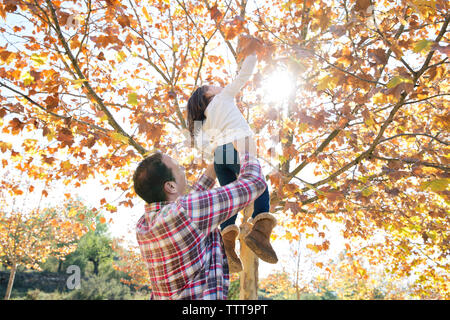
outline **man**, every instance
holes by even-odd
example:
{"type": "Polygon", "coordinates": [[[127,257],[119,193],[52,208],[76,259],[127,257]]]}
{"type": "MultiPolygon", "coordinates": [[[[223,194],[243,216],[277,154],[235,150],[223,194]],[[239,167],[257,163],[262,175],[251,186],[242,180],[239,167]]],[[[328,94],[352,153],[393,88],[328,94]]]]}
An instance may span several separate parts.
{"type": "Polygon", "coordinates": [[[144,214],[137,223],[137,238],[143,258],[147,263],[152,289],[151,299],[227,299],[229,283],[229,272],[228,263],[219,229],[219,225],[248,205],[263,193],[267,186],[262,173],[260,165],[256,157],[256,146],[253,140],[246,138],[247,142],[240,140],[233,144],[239,153],[241,169],[238,179],[232,183],[218,188],[213,188],[216,177],[213,164],[209,165],[206,171],[188,194],[186,178],[183,168],[172,158],[159,152],[141,161],[133,177],[135,192],[147,202],[144,214]]]}

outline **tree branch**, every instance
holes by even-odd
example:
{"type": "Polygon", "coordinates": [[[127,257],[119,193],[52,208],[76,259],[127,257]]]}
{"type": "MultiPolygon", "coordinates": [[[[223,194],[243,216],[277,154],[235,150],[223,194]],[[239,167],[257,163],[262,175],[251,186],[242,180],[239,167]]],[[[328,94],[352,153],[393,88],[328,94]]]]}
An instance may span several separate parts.
{"type": "Polygon", "coordinates": [[[25,94],[5,84],[0,82],[0,86],[4,87],[13,92],[19,95],[35,106],[54,117],[55,117],[62,120],[72,119],[71,120],[90,127],[93,129],[106,133],[106,134],[111,131],[104,128],[98,126],[94,124],[75,118],[72,116],[65,116],[52,112],[48,110],[43,106],[41,105],[25,94]]]}
{"type": "Polygon", "coordinates": [[[57,33],[58,37],[64,48],[78,77],[83,80],[83,85],[88,92],[88,94],[92,97],[103,112],[104,112],[108,119],[108,123],[119,133],[125,137],[126,137],[130,145],[131,145],[142,155],[146,154],[147,150],[138,143],[123,130],[121,126],[117,123],[115,119],[109,110],[104,104],[102,99],[98,96],[89,83],[82,72],[69,47],[67,42],[64,37],[61,30],[55,10],[51,1],[49,0],[45,0],[48,6],[53,20],[55,29],[57,33]]]}
{"type": "Polygon", "coordinates": [[[425,136],[433,139],[437,141],[442,144],[446,145],[446,146],[450,145],[450,143],[439,139],[436,137],[429,134],[421,133],[401,133],[403,134],[398,134],[394,136],[390,137],[380,140],[379,144],[401,136],[425,136]]]}
{"type": "Polygon", "coordinates": [[[388,161],[399,161],[404,162],[409,164],[413,164],[423,166],[436,168],[447,172],[450,172],[450,167],[447,167],[441,164],[437,164],[419,160],[420,159],[406,158],[388,158],[376,155],[372,155],[372,157],[379,160],[388,161]]]}

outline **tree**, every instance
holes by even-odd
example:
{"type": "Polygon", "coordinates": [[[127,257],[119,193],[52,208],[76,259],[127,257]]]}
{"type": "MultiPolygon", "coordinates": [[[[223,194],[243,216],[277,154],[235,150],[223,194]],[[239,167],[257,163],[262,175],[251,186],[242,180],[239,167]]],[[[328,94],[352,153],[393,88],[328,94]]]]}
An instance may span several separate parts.
{"type": "MultiPolygon", "coordinates": [[[[47,182],[61,180],[68,185],[79,186],[91,176],[104,175],[106,185],[124,191],[118,206],[132,206],[136,194],[130,189],[132,165],[152,150],[159,149],[187,163],[188,179],[198,174],[205,164],[192,163],[193,153],[180,153],[186,127],[184,107],[193,87],[205,83],[225,84],[230,81],[237,65],[237,39],[240,34],[250,31],[265,43],[265,51],[259,53],[265,61],[251,84],[253,94],[243,93],[238,104],[258,135],[261,157],[279,149],[279,157],[262,162],[275,169],[266,176],[270,183],[273,211],[288,210],[312,227],[321,218],[345,224],[344,236],[348,239],[368,239],[381,230],[387,237],[374,251],[391,252],[391,267],[406,270],[414,260],[413,269],[418,270],[431,260],[438,271],[430,272],[422,291],[446,282],[448,243],[445,233],[449,228],[448,209],[448,106],[448,2],[443,0],[373,1],[366,0],[235,2],[134,0],[123,2],[112,0],[59,1],[39,0],[34,2],[5,0],[0,8],[2,38],[0,76],[2,133],[7,136],[32,132],[43,135],[40,139],[24,138],[21,146],[1,141],[0,148],[7,162],[12,161],[29,175],[47,182]],[[294,90],[279,104],[266,102],[261,86],[275,70],[288,70],[294,90]],[[311,167],[318,180],[314,182],[303,177],[311,167]],[[273,136],[279,137],[279,146],[272,147],[273,136]],[[43,138],[53,143],[45,145],[43,138]]],[[[115,213],[117,205],[100,198],[100,207],[115,213]]],[[[448,288],[439,285],[438,291],[448,296],[448,288]]]]}
{"type": "Polygon", "coordinates": [[[112,240],[108,236],[101,232],[99,228],[94,229],[96,230],[91,230],[86,233],[80,240],[78,244],[77,249],[70,258],[77,258],[78,256],[83,260],[87,262],[91,262],[93,265],[93,273],[98,276],[99,272],[99,267],[101,263],[105,263],[109,262],[112,263],[113,255],[112,245],[112,240]]]}
{"type": "Polygon", "coordinates": [[[86,230],[80,223],[72,221],[50,209],[41,211],[35,210],[28,213],[19,212],[7,213],[0,209],[0,261],[10,269],[10,276],[5,296],[6,301],[10,297],[17,268],[22,266],[28,269],[40,269],[39,264],[45,261],[51,255],[61,258],[73,251],[76,247],[76,242],[83,234],[86,230]]]}
{"type": "Polygon", "coordinates": [[[142,288],[151,289],[150,284],[150,280],[146,263],[142,260],[139,248],[135,247],[127,247],[126,245],[122,245],[122,241],[116,239],[113,244],[113,249],[117,257],[113,265],[114,269],[118,271],[122,272],[128,276],[120,281],[128,285],[133,285],[135,289],[140,289],[142,288]]]}

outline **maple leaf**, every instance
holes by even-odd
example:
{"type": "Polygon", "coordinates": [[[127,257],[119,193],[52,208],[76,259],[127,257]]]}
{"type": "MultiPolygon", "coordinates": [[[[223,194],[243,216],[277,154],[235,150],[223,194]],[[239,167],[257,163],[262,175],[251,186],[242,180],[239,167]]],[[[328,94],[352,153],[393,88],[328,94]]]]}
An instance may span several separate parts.
{"type": "MultiPolygon", "coordinates": [[[[237,61],[241,61],[246,57],[251,54],[255,53],[259,55],[263,53],[265,48],[263,42],[259,39],[255,37],[248,35],[241,35],[238,40],[237,55],[237,61]]],[[[234,36],[238,35],[236,33],[234,36]]]]}
{"type": "Polygon", "coordinates": [[[13,135],[14,134],[18,134],[24,128],[25,124],[25,123],[21,121],[17,118],[13,118],[10,122],[9,124],[12,130],[13,135]]]}
{"type": "Polygon", "coordinates": [[[59,103],[59,99],[58,95],[49,95],[44,101],[46,105],[48,110],[51,111],[57,107],[59,103]]]}
{"type": "Polygon", "coordinates": [[[74,142],[74,137],[71,130],[67,128],[61,128],[57,133],[57,140],[61,142],[62,142],[62,146],[71,146],[74,142]]]}
{"type": "Polygon", "coordinates": [[[363,14],[367,13],[369,8],[371,5],[371,1],[369,0],[356,0],[356,3],[354,7],[354,10],[360,13],[364,13],[363,14]]]}
{"type": "Polygon", "coordinates": [[[216,3],[210,10],[210,15],[211,19],[216,20],[220,20],[223,16],[222,12],[218,9],[218,5],[216,3]]]}
{"type": "Polygon", "coordinates": [[[100,52],[97,56],[97,58],[101,61],[105,61],[106,60],[103,52],[100,52]]]}
{"type": "Polygon", "coordinates": [[[126,15],[121,15],[123,16],[119,16],[117,20],[119,24],[120,24],[122,28],[129,27],[131,23],[131,22],[128,16],[126,15]]]}

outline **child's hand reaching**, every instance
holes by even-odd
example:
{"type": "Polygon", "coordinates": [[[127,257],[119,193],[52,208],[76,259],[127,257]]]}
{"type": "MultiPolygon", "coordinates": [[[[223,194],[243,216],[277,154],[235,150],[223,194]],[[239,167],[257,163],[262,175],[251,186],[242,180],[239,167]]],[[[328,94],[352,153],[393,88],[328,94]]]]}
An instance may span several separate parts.
{"type": "Polygon", "coordinates": [[[237,60],[239,64],[246,57],[252,54],[256,54],[264,49],[264,45],[262,41],[255,37],[248,35],[243,35],[239,37],[237,51],[237,60]]]}

